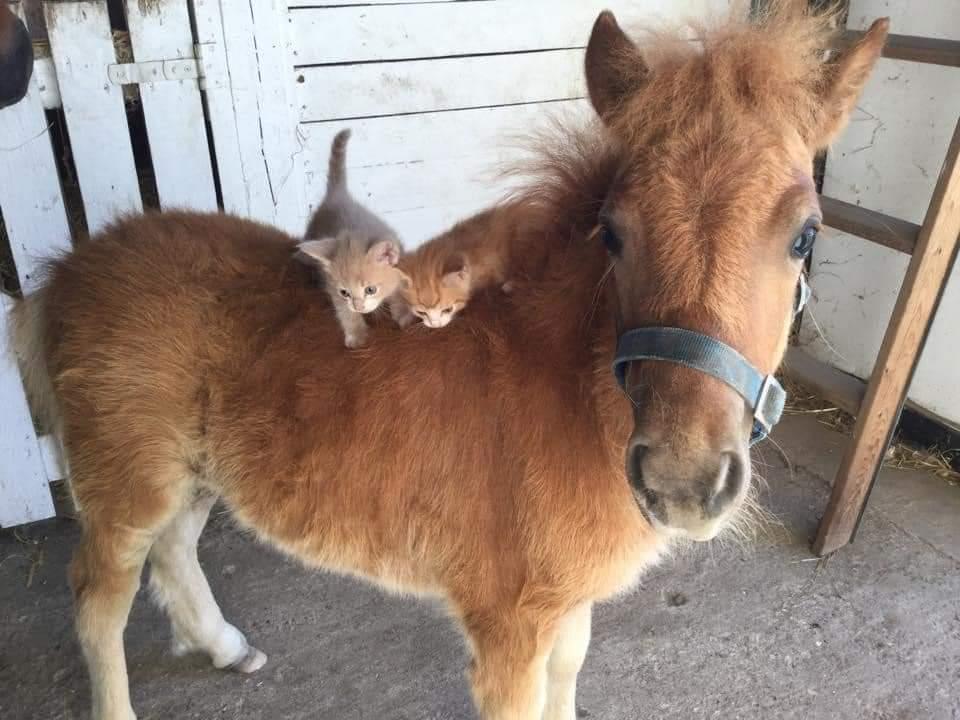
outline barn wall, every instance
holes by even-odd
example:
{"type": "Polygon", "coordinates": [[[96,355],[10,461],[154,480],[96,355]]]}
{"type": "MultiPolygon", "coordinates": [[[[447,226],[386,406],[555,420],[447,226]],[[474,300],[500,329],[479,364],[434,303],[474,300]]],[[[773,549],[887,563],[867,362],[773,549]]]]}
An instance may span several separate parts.
{"type": "MultiPolygon", "coordinates": [[[[827,157],[824,194],[918,223],[922,221],[960,111],[960,69],[881,59],[849,126],[827,157]]],[[[861,378],[869,377],[908,263],[908,256],[831,229],[818,242],[813,259],[811,284],[815,294],[801,334],[802,343],[817,357],[861,378]]],[[[910,399],[926,410],[960,426],[960,384],[957,380],[957,359],[960,352],[956,319],[960,313],[960,285],[957,267],[945,294],[910,391],[910,399]]],[[[960,2],[953,0],[851,0],[848,26],[853,29],[865,29],[877,16],[890,15],[893,33],[960,40],[960,2]]]]}
{"type": "Polygon", "coordinates": [[[329,142],[337,131],[348,126],[354,129],[348,156],[348,175],[353,194],[386,217],[411,248],[499,198],[506,187],[496,179],[496,170],[517,154],[517,135],[541,124],[548,116],[588,115],[582,69],[583,49],[596,14],[605,7],[614,10],[625,24],[653,19],[672,20],[727,10],[730,0],[498,0],[359,5],[344,2],[292,0],[289,17],[306,199],[312,209],[324,193],[329,142]]]}

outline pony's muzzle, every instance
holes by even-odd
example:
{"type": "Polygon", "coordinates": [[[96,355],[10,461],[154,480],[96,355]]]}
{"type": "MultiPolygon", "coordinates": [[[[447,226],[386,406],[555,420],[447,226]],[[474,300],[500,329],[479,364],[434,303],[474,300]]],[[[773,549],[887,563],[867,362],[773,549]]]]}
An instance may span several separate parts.
{"type": "Polygon", "coordinates": [[[726,518],[742,501],[749,479],[748,465],[739,453],[732,451],[714,452],[707,450],[696,451],[689,448],[680,453],[669,445],[652,445],[640,433],[634,433],[628,446],[626,456],[626,468],[627,476],[638,502],[646,513],[664,527],[681,531],[695,539],[704,540],[714,536],[726,518]]]}

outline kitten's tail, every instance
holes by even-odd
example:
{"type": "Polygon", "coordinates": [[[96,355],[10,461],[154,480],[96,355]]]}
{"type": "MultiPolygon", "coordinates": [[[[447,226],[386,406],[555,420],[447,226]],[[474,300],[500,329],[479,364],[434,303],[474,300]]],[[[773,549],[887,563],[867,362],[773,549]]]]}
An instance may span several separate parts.
{"type": "Polygon", "coordinates": [[[327,187],[327,197],[338,191],[345,191],[347,182],[346,169],[346,147],[352,131],[348,128],[337,133],[332,142],[329,160],[327,187]]]}

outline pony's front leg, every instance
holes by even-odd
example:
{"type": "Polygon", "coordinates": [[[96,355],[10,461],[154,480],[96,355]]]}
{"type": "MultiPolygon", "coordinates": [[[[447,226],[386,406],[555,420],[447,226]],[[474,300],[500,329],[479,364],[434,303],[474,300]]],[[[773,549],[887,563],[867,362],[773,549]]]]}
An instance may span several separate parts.
{"type": "Polygon", "coordinates": [[[591,635],[591,618],[592,604],[586,603],[567,614],[559,623],[554,644],[547,663],[547,699],[543,720],[576,720],[576,689],[577,677],[585,658],[591,635]]]}
{"type": "Polygon", "coordinates": [[[547,661],[554,636],[546,637],[537,624],[514,619],[510,621],[487,621],[468,624],[468,633],[473,644],[474,657],[470,673],[473,697],[482,720],[541,720],[546,700],[547,674],[547,661]]]}

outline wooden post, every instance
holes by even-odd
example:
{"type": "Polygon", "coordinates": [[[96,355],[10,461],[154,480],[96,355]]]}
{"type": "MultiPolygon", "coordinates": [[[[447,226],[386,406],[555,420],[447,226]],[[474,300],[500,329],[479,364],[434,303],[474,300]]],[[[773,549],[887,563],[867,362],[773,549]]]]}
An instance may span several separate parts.
{"type": "Polygon", "coordinates": [[[960,122],[958,122],[888,327],[857,419],[852,438],[837,474],[830,500],[813,545],[814,552],[820,556],[833,552],[852,540],[864,510],[869,493],[878,473],[904,403],[913,374],[955,258],[960,229],[960,122]]]}

